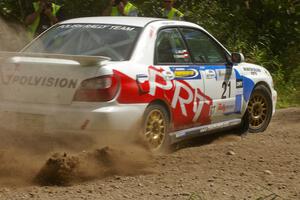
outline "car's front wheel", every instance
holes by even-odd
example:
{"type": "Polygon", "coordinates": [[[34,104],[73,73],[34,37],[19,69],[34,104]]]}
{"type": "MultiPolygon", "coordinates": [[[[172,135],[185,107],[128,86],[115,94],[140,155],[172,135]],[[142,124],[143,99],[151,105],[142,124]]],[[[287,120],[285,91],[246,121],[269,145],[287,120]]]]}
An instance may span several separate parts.
{"type": "Polygon", "coordinates": [[[159,104],[150,104],[145,110],[143,123],[142,134],[143,139],[146,141],[150,149],[155,152],[165,152],[169,151],[170,147],[170,138],[168,130],[169,130],[170,118],[168,112],[165,108],[165,107],[159,104]]]}
{"type": "Polygon", "coordinates": [[[253,91],[250,98],[247,109],[247,119],[249,122],[249,132],[254,133],[263,132],[268,126],[270,122],[272,115],[273,106],[272,105],[272,100],[270,92],[266,86],[262,85],[258,85],[253,91]]]}

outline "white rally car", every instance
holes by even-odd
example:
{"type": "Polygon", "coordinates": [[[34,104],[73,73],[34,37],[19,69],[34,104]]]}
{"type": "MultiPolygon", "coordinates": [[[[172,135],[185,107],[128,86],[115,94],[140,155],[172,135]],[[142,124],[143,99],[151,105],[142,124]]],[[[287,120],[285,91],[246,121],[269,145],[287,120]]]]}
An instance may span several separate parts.
{"type": "Polygon", "coordinates": [[[263,67],[244,62],[243,54],[231,53],[211,35],[198,25],[188,22],[149,18],[121,17],[93,17],[68,20],[56,25],[37,38],[19,53],[1,53],[0,84],[0,96],[1,126],[14,129],[25,128],[19,123],[8,123],[17,119],[30,120],[44,132],[57,132],[110,133],[130,134],[136,132],[144,137],[152,149],[161,150],[180,140],[209,133],[213,131],[229,127],[235,127],[252,132],[260,132],[266,129],[275,110],[277,96],[270,73],[263,67]]]}

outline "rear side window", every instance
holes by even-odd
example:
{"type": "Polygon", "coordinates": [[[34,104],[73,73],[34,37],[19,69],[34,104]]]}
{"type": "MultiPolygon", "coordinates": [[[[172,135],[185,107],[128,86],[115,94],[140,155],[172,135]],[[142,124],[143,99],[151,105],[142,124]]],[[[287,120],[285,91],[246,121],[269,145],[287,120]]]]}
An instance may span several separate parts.
{"type": "Polygon", "coordinates": [[[155,52],[156,58],[156,63],[159,64],[179,64],[190,63],[191,61],[190,56],[180,33],[176,28],[170,28],[168,29],[164,29],[159,32],[158,35],[156,42],[155,52]]]}
{"type": "Polygon", "coordinates": [[[203,32],[199,30],[187,28],[182,28],[180,29],[186,41],[195,63],[204,63],[213,64],[222,63],[226,63],[225,53],[222,47],[206,34],[203,32]]]}
{"type": "Polygon", "coordinates": [[[52,28],[31,44],[25,51],[27,52],[48,53],[79,55],[105,56],[110,57],[114,61],[119,61],[128,60],[134,47],[142,28],[122,25],[96,24],[64,24],[52,28]]]}

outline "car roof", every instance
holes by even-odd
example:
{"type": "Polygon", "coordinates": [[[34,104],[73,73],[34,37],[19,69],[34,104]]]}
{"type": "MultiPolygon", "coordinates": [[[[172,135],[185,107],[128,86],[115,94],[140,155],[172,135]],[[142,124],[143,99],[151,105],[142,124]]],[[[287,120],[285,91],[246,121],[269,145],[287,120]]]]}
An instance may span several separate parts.
{"type": "Polygon", "coordinates": [[[123,25],[140,27],[144,27],[148,25],[149,23],[157,21],[174,22],[176,22],[176,25],[188,25],[195,26],[195,24],[189,22],[181,21],[170,20],[162,18],[157,18],[137,17],[124,17],[111,16],[107,17],[91,17],[77,18],[64,21],[59,24],[79,24],[77,23],[84,24],[108,24],[123,25]]]}

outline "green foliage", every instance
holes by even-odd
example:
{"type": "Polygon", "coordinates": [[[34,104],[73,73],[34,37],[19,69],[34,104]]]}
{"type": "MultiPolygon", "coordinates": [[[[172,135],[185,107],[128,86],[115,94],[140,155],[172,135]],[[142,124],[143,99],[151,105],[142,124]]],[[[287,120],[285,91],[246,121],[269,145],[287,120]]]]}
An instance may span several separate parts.
{"type": "MultiPolygon", "coordinates": [[[[107,3],[110,0],[83,0],[85,1],[75,0],[72,1],[68,0],[52,0],[52,2],[56,3],[63,6],[63,12],[67,19],[70,18],[80,17],[93,16],[99,16],[107,3]]],[[[0,3],[0,12],[2,16],[8,19],[11,19],[18,20],[21,22],[23,22],[25,18],[29,13],[32,7],[32,3],[37,0],[1,0],[0,3]]]]}
{"type": "Polygon", "coordinates": [[[0,3],[0,12],[1,16],[6,18],[7,19],[14,20],[18,20],[22,21],[22,19],[20,19],[24,16],[24,12],[20,7],[20,1],[12,0],[1,0],[0,3]]]}
{"type": "Polygon", "coordinates": [[[102,12],[105,6],[108,2],[108,0],[86,0],[82,1],[76,0],[71,1],[69,0],[56,0],[54,2],[60,5],[63,5],[63,10],[65,15],[67,19],[70,18],[84,17],[93,16],[99,16],[102,12]]]}
{"type": "MultiPolygon", "coordinates": [[[[298,0],[227,0],[177,0],[175,6],[180,10],[185,13],[186,20],[194,22],[202,26],[210,32],[227,47],[230,51],[239,51],[244,53],[247,61],[262,65],[271,71],[274,78],[275,85],[279,93],[279,106],[294,105],[300,105],[299,85],[300,69],[300,45],[299,10],[300,4],[298,0]]],[[[107,4],[109,0],[74,0],[70,1],[64,0],[52,0],[56,3],[63,5],[64,11],[66,18],[82,17],[87,16],[99,16],[107,4]]],[[[32,6],[32,0],[0,0],[0,15],[11,20],[23,21],[32,6]]],[[[141,16],[152,17],[161,17],[162,1],[152,0],[132,0],[132,2],[138,6],[141,16]]]]}

